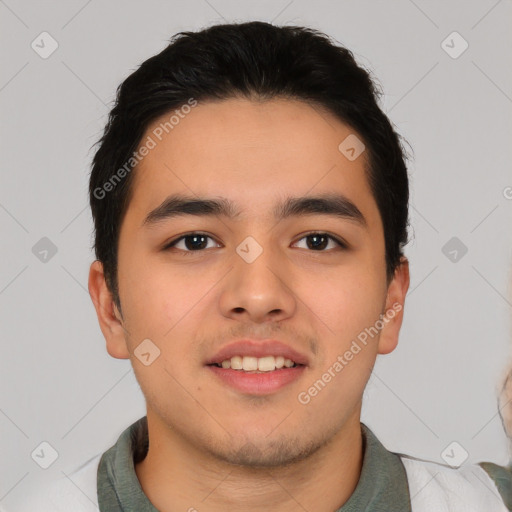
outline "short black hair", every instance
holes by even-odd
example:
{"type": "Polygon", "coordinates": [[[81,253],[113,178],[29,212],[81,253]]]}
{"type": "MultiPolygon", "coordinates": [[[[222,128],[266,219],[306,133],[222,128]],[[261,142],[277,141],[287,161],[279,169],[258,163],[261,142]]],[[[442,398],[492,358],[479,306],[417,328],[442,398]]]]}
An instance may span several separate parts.
{"type": "Polygon", "coordinates": [[[117,277],[118,246],[120,227],[133,193],[133,181],[137,160],[133,157],[149,124],[159,117],[193,101],[223,100],[238,97],[261,100],[283,98],[301,100],[327,110],[356,132],[365,145],[367,178],[382,220],[385,239],[386,275],[389,283],[401,259],[407,241],[409,188],[405,152],[401,139],[378,104],[382,93],[369,72],[356,63],[352,52],[318,30],[296,26],[277,26],[261,21],[252,22],[214,25],[197,32],[186,31],[175,34],[165,49],[144,62],[119,85],[115,102],[93,159],[89,187],[89,194],[95,232],[94,248],[97,259],[102,262],[106,281],[117,307],[121,311],[117,277]]]}

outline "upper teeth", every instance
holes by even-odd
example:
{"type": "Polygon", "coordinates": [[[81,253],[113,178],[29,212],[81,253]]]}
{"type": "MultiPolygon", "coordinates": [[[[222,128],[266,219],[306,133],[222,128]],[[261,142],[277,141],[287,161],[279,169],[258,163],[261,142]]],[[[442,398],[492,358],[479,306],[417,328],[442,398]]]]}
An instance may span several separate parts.
{"type": "Polygon", "coordinates": [[[294,366],[295,364],[292,360],[279,356],[267,356],[260,358],[249,356],[235,356],[229,359],[222,361],[221,366],[226,369],[229,368],[237,370],[251,371],[255,370],[264,371],[271,371],[282,368],[284,366],[289,368],[294,366]]]}

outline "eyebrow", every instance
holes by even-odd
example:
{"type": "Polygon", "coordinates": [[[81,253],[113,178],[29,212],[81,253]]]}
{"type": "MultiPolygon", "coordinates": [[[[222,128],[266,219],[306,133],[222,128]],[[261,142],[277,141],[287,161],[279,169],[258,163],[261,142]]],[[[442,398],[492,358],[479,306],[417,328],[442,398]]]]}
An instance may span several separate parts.
{"type": "MultiPolygon", "coordinates": [[[[310,215],[326,215],[353,221],[364,227],[368,226],[365,218],[355,204],[342,194],[326,193],[315,196],[288,197],[274,207],[273,214],[274,218],[279,221],[289,217],[310,215]]],[[[234,202],[226,198],[217,198],[213,199],[192,197],[178,194],[167,197],[158,207],[148,213],[142,224],[143,227],[151,227],[169,219],[187,215],[196,216],[215,216],[220,215],[232,219],[237,217],[242,213],[237,208],[234,202]]]]}

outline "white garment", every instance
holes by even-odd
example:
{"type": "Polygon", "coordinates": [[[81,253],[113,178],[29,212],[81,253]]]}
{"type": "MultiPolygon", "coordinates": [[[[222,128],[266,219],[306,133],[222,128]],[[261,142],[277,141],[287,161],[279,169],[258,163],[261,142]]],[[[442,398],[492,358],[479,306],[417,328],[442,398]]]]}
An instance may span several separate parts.
{"type": "Polygon", "coordinates": [[[97,470],[102,454],[100,453],[76,469],[68,475],[68,478],[64,477],[43,486],[39,486],[30,495],[26,496],[20,508],[9,512],[99,512],[97,492],[97,470]]]}
{"type": "Polygon", "coordinates": [[[464,465],[457,469],[407,456],[400,456],[406,470],[409,486],[412,512],[509,512],[494,482],[483,468],[475,464],[464,465]]]}

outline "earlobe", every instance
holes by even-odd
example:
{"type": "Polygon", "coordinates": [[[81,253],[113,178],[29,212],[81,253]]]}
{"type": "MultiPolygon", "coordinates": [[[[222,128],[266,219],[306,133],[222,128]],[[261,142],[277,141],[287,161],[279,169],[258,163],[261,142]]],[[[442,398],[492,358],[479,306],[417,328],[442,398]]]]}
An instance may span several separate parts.
{"type": "Polygon", "coordinates": [[[403,319],[405,298],[410,284],[409,268],[409,264],[406,257],[402,257],[399,265],[396,269],[393,278],[388,287],[384,315],[384,326],[380,334],[378,349],[378,354],[387,354],[393,351],[396,347],[398,343],[399,333],[403,319]]]}
{"type": "Polygon", "coordinates": [[[122,323],[122,319],[113,301],[112,295],[106,283],[102,264],[99,260],[95,260],[90,267],[88,286],[90,295],[95,308],[101,330],[105,338],[107,351],[112,357],[120,359],[128,359],[130,356],[127,346],[124,329],[122,323]]]}

